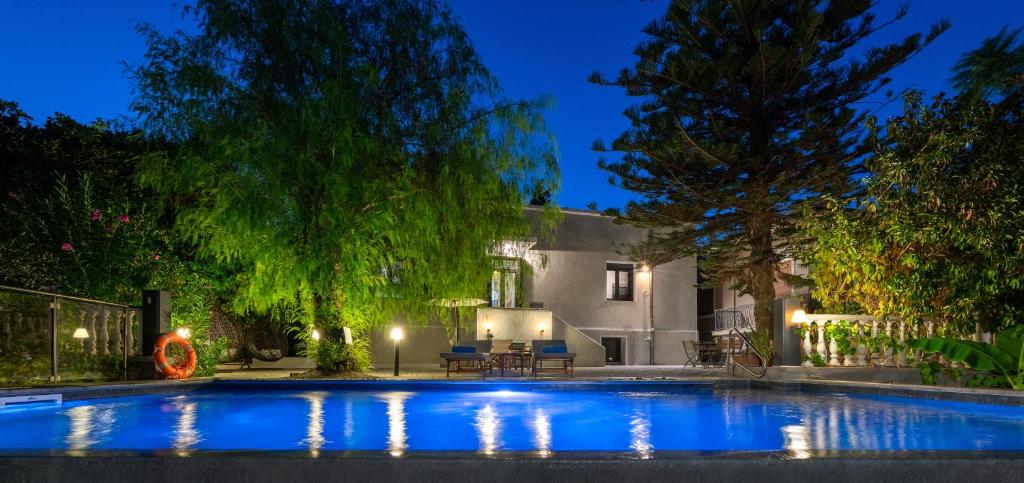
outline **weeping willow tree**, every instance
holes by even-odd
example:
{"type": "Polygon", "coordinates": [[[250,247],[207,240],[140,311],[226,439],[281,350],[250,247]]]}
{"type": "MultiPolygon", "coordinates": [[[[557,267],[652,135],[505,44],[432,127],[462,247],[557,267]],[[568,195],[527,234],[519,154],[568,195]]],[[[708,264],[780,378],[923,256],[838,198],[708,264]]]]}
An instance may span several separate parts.
{"type": "Polygon", "coordinates": [[[555,147],[540,118],[541,101],[507,100],[447,8],[432,1],[396,0],[379,2],[282,0],[266,1],[206,0],[187,10],[198,21],[198,33],[163,35],[144,25],[149,48],[144,63],[133,69],[139,85],[133,107],[149,134],[178,143],[176,151],[151,154],[141,181],[165,196],[175,209],[177,230],[206,258],[239,269],[232,290],[232,308],[239,313],[269,313],[283,308],[304,322],[306,329],[349,326],[358,334],[400,312],[420,321],[446,308],[432,301],[481,296],[490,275],[490,253],[500,241],[525,235],[530,228],[521,209],[530,192],[558,189],[555,147]]]}

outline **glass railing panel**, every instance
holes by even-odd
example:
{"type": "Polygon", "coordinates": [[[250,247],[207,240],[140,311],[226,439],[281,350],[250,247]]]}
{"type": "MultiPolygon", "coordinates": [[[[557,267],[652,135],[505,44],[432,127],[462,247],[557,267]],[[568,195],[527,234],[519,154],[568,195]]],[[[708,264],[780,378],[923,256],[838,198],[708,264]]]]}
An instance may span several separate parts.
{"type": "Polygon", "coordinates": [[[6,292],[0,291],[0,386],[26,386],[50,383],[52,346],[50,308],[52,298],[36,295],[6,292]]]}

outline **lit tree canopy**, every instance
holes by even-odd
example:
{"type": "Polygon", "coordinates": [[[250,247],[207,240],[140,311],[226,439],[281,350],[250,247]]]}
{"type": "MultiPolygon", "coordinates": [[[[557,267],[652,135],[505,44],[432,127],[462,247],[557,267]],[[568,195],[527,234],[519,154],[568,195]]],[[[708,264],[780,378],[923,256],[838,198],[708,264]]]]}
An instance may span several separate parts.
{"type": "Polygon", "coordinates": [[[415,314],[434,310],[429,301],[449,297],[480,296],[490,273],[488,251],[496,241],[526,234],[522,205],[529,193],[558,188],[554,146],[543,127],[536,102],[506,101],[447,8],[429,0],[351,1],[245,1],[203,0],[192,10],[200,26],[198,33],[163,36],[145,26],[149,49],[145,62],[134,70],[138,83],[135,110],[147,132],[180,143],[176,151],[152,155],[142,180],[177,206],[177,228],[199,247],[199,254],[240,267],[233,303],[237,311],[265,312],[279,306],[299,307],[317,325],[364,327],[399,310],[415,314]]]}

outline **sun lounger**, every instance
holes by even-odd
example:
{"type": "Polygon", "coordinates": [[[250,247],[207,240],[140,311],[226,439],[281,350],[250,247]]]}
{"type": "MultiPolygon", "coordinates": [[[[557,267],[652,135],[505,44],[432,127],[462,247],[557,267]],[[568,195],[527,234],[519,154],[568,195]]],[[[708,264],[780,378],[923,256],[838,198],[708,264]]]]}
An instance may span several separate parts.
{"type": "Polygon", "coordinates": [[[534,340],[532,343],[532,353],[533,361],[532,372],[535,378],[540,371],[562,371],[571,377],[574,375],[574,361],[576,354],[568,351],[564,340],[534,340]],[[543,363],[552,361],[557,362],[562,362],[562,368],[543,367],[543,363]]]}
{"type": "Polygon", "coordinates": [[[440,353],[440,357],[446,361],[446,377],[450,377],[452,370],[452,364],[455,363],[455,373],[468,372],[480,372],[482,378],[486,376],[486,372],[491,369],[491,360],[490,356],[491,344],[487,339],[481,341],[475,341],[459,343],[452,347],[452,352],[440,353]]]}

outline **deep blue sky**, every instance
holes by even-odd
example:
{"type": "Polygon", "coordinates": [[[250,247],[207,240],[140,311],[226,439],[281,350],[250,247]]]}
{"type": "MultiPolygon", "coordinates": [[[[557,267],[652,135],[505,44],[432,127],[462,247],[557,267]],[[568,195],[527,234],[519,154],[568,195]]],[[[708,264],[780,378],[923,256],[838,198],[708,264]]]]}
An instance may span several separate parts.
{"type": "MultiPolygon", "coordinates": [[[[598,155],[589,149],[594,138],[612,139],[628,125],[620,112],[631,102],[620,90],[588,84],[584,79],[594,69],[613,76],[620,68],[633,64],[632,50],[643,37],[641,28],[664,11],[667,0],[644,2],[632,0],[453,0],[453,7],[483,59],[511,97],[530,98],[549,94],[557,104],[546,116],[557,137],[561,153],[562,190],[557,199],[561,206],[581,208],[594,200],[602,207],[622,206],[631,194],[608,185],[607,174],[595,168],[598,155]]],[[[139,62],[145,45],[133,27],[138,21],[151,23],[166,32],[176,28],[190,28],[180,15],[182,1],[124,0],[98,2],[19,0],[0,0],[0,98],[16,101],[39,122],[57,110],[82,121],[127,115],[133,83],[123,74],[122,62],[139,62]]],[[[872,37],[869,44],[892,42],[913,31],[924,31],[939,18],[948,17],[954,26],[929,48],[893,73],[892,89],[919,88],[931,94],[948,89],[949,70],[961,53],[979,45],[982,39],[997,32],[1003,25],[1024,26],[1024,0],[918,0],[911,2],[909,16],[872,37]]],[[[888,19],[903,1],[882,0],[876,11],[880,19],[888,19]]],[[[882,115],[898,112],[899,104],[884,107],[882,115]]]]}

